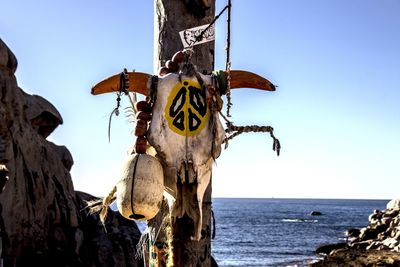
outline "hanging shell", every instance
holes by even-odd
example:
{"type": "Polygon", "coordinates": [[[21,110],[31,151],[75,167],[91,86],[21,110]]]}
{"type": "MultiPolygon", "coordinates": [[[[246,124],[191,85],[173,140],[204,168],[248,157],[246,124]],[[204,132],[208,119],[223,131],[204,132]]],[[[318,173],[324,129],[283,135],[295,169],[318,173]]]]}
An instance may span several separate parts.
{"type": "Polygon", "coordinates": [[[148,220],[154,217],[158,212],[162,203],[164,186],[163,181],[163,170],[161,164],[155,157],[145,154],[135,154],[130,156],[127,162],[123,168],[122,178],[117,185],[117,207],[122,216],[131,220],[148,220]]]}

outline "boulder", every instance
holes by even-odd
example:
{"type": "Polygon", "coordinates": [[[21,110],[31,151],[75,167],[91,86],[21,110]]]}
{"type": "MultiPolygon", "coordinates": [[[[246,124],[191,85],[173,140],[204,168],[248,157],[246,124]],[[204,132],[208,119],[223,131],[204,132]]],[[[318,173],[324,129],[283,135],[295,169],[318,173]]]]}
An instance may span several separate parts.
{"type": "Polygon", "coordinates": [[[394,238],[388,238],[382,241],[382,245],[388,247],[386,248],[392,249],[397,246],[399,245],[399,241],[394,238]]]}
{"type": "Polygon", "coordinates": [[[76,203],[81,211],[80,218],[79,231],[75,233],[76,245],[76,253],[84,266],[123,266],[136,267],[143,266],[142,260],[136,258],[137,251],[136,247],[141,236],[139,229],[134,221],[125,219],[118,211],[113,211],[109,209],[104,226],[100,221],[98,214],[90,214],[87,205],[88,201],[99,199],[87,193],[76,191],[76,203]]]}
{"type": "Polygon", "coordinates": [[[317,248],[315,252],[318,254],[323,254],[328,255],[334,250],[341,249],[347,247],[347,243],[339,243],[335,244],[332,244],[322,245],[317,248]]]}
{"type": "Polygon", "coordinates": [[[346,236],[350,238],[354,238],[359,237],[360,233],[360,229],[354,228],[350,229],[346,231],[346,236]]]}
{"type": "Polygon", "coordinates": [[[387,203],[386,208],[389,209],[400,209],[400,198],[395,198],[393,199],[387,203]]]}
{"type": "Polygon", "coordinates": [[[381,214],[379,210],[374,210],[372,214],[370,214],[368,218],[369,224],[376,224],[380,219],[382,215],[381,214]]]}

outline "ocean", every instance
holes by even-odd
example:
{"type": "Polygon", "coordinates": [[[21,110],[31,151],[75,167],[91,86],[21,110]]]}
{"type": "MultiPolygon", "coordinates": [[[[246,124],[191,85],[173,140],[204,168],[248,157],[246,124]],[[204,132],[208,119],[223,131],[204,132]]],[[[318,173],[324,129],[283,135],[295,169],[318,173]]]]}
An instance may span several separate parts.
{"type": "Polygon", "coordinates": [[[232,267],[240,266],[253,267],[276,266],[305,266],[318,258],[314,251],[319,245],[336,243],[345,241],[345,231],[351,228],[360,228],[368,225],[368,216],[376,209],[383,210],[389,200],[354,200],[332,199],[235,199],[213,198],[213,209],[215,217],[216,235],[212,242],[212,255],[220,267],[232,267]],[[310,216],[311,211],[320,211],[322,216],[310,216]]]}

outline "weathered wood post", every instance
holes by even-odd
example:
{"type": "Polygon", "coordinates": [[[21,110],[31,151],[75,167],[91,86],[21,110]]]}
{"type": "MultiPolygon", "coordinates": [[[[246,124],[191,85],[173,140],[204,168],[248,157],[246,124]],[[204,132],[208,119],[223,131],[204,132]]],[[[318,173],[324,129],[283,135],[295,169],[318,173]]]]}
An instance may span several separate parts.
{"type": "MultiPolygon", "coordinates": [[[[155,73],[169,59],[178,51],[184,49],[179,34],[180,31],[202,25],[209,24],[214,19],[215,13],[215,0],[155,0],[154,60],[155,73]]],[[[192,234],[193,222],[188,216],[175,220],[173,224],[173,248],[174,266],[178,267],[199,266],[206,267],[211,265],[211,182],[205,193],[203,203],[203,216],[202,237],[200,241],[193,241],[189,238],[192,234]]],[[[198,71],[204,73],[210,73],[214,68],[214,41],[193,46],[194,53],[192,60],[193,64],[197,66],[198,71]]]]}

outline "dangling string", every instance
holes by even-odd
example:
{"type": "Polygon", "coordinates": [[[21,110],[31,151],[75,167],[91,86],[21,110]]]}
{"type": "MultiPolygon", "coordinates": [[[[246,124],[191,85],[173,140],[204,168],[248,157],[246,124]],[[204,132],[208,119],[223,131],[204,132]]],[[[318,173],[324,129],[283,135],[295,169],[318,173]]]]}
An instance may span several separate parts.
{"type": "Polygon", "coordinates": [[[128,92],[129,86],[129,76],[128,72],[126,68],[124,68],[123,72],[121,72],[120,76],[120,80],[119,89],[117,92],[117,99],[116,97],[117,104],[116,106],[110,114],[109,118],[108,131],[108,138],[110,143],[111,129],[111,125],[112,117],[115,113],[116,116],[119,116],[119,111],[121,99],[121,94],[123,93],[126,95],[128,95],[129,91],[128,92]]]}
{"type": "Polygon", "coordinates": [[[120,96],[120,92],[118,92],[117,95],[117,100],[116,98],[117,104],[117,105],[114,109],[110,114],[109,118],[108,131],[108,138],[110,144],[111,129],[111,125],[112,117],[115,113],[116,116],[119,116],[119,110],[121,98],[120,96]]]}

